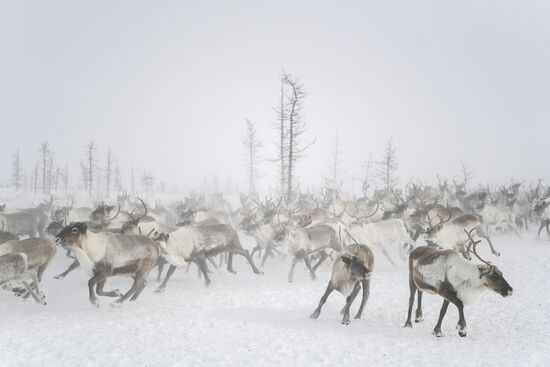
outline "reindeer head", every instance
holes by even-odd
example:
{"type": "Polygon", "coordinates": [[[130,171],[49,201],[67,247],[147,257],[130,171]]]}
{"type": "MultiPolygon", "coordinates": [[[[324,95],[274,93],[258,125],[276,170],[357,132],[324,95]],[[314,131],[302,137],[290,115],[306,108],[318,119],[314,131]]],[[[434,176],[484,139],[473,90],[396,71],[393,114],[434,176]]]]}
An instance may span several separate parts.
{"type": "Polygon", "coordinates": [[[513,289],[505,279],[502,273],[496,266],[489,264],[482,265],[477,265],[480,273],[480,279],[482,279],[485,287],[499,294],[504,297],[511,296],[513,289]]]}
{"type": "Polygon", "coordinates": [[[366,267],[361,259],[355,256],[346,255],[342,255],[340,258],[344,263],[350,273],[352,279],[358,280],[369,279],[371,271],[366,267]]]}
{"type": "Polygon", "coordinates": [[[94,209],[90,215],[90,219],[93,221],[98,222],[103,222],[107,220],[107,219],[111,214],[115,207],[114,205],[108,205],[101,203],[103,204],[98,205],[96,209],[94,209]]]}
{"type": "Polygon", "coordinates": [[[485,287],[499,294],[504,297],[511,296],[513,289],[504,278],[502,272],[494,265],[480,257],[476,248],[481,241],[480,240],[476,241],[472,238],[472,233],[477,228],[473,227],[469,232],[464,230],[468,237],[470,245],[468,248],[471,253],[480,260],[483,264],[478,265],[479,277],[482,280],[485,287]]]}
{"type": "Polygon", "coordinates": [[[425,238],[430,241],[437,242],[436,240],[444,225],[450,221],[452,217],[452,214],[449,206],[447,206],[447,217],[445,218],[439,214],[436,215],[439,217],[439,223],[433,224],[428,210],[422,219],[428,226],[425,233],[425,238]],[[424,219],[427,218],[427,221],[424,219]]]}
{"type": "Polygon", "coordinates": [[[54,220],[47,226],[45,230],[46,234],[50,235],[51,236],[56,237],[58,234],[63,228],[63,219],[59,220],[54,220]]]}
{"type": "Polygon", "coordinates": [[[87,227],[86,223],[80,222],[73,222],[67,226],[62,229],[57,235],[56,244],[60,245],[63,247],[81,247],[82,241],[87,235],[87,227]]]}

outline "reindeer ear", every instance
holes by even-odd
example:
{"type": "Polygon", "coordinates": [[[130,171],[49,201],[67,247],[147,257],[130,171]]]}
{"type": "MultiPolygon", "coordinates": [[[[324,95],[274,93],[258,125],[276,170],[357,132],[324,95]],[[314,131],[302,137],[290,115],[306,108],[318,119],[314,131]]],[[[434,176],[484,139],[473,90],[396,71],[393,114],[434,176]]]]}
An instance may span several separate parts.
{"type": "Polygon", "coordinates": [[[86,223],[82,223],[81,226],[82,231],[84,234],[87,230],[87,225],[86,223]]]}

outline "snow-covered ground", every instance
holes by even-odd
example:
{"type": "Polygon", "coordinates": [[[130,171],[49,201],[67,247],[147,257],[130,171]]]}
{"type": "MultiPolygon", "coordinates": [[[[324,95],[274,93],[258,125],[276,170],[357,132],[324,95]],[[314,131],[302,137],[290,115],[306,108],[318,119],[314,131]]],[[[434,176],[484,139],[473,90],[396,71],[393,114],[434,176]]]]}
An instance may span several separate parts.
{"type": "MultiPolygon", "coordinates": [[[[451,305],[443,325],[444,339],[430,335],[437,320],[441,299],[427,294],[424,298],[424,323],[413,324],[413,329],[404,329],[408,298],[408,274],[404,263],[394,269],[377,251],[375,271],[372,278],[371,296],[362,320],[353,320],[350,326],[341,325],[339,312],[345,300],[335,292],[328,300],[319,319],[314,321],[308,318],[323,293],[330,274],[330,263],[319,269],[317,281],[310,280],[303,264],[297,265],[294,284],[286,281],[290,259],[278,259],[267,262],[264,276],[254,275],[241,258],[236,261],[237,276],[215,269],[211,287],[205,288],[194,267],[187,274],[183,268],[175,273],[163,294],[154,293],[156,269],[151,273],[148,286],[137,301],[118,308],[109,307],[110,298],[103,298],[99,310],[88,303],[87,278],[82,270],[76,270],[61,281],[51,278],[68,266],[70,261],[61,250],[44,276],[43,289],[47,296],[48,306],[42,306],[15,297],[5,291],[0,291],[0,366],[278,366],[282,365],[403,366],[550,366],[550,351],[548,344],[550,329],[550,242],[533,240],[534,234],[524,234],[525,240],[509,237],[494,237],[502,256],[496,259],[484,251],[485,256],[498,265],[514,289],[514,295],[506,300],[497,294],[486,292],[465,309],[468,331],[467,338],[460,338],[454,328],[458,318],[456,309],[451,305]]],[[[124,278],[110,278],[106,288],[128,289],[131,280],[124,278]]]]}

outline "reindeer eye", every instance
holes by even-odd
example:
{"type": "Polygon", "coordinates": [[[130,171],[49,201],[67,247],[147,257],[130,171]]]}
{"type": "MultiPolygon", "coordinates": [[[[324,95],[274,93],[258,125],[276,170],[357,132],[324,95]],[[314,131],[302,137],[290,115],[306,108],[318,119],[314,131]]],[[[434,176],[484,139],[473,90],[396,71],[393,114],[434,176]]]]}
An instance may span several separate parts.
{"type": "Polygon", "coordinates": [[[76,234],[78,233],[78,228],[74,227],[73,229],[72,227],[71,233],[76,234]]]}

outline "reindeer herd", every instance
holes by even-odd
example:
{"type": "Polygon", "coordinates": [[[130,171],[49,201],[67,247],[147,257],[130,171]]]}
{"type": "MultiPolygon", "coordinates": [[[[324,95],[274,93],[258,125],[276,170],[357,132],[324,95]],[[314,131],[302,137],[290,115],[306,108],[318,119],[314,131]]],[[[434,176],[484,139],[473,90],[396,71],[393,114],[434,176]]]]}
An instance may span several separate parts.
{"type": "Polygon", "coordinates": [[[512,289],[496,266],[479,255],[477,248],[482,241],[486,242],[495,257],[501,256],[489,235],[507,233],[520,237],[532,226],[537,226],[537,237],[545,229],[550,239],[550,188],[539,182],[536,186],[517,183],[498,187],[481,187],[467,192],[463,185],[441,182],[434,186],[411,183],[399,190],[396,186],[354,199],[333,190],[302,193],[292,197],[242,196],[236,210],[221,193],[205,196],[190,195],[182,201],[151,207],[140,198],[122,194],[113,205],[101,202],[92,207],[75,207],[74,201],[62,202],[53,197],[29,208],[20,209],[0,206],[0,286],[22,298],[32,297],[39,304],[46,304],[46,298],[40,287],[44,273],[59,249],[72,259],[71,265],[55,278],[60,280],[79,267],[89,276],[88,287],[90,304],[99,306],[99,297],[115,297],[114,307],[137,299],[146,286],[149,273],[157,266],[157,292],[163,292],[176,269],[194,264],[207,286],[214,268],[226,267],[229,273],[237,274],[232,260],[236,254],[244,258],[254,273],[261,275],[254,258],[263,265],[275,258],[289,259],[288,282],[293,282],[296,265],[303,262],[311,278],[315,280],[317,269],[329,258],[332,262],[332,274],[324,294],[310,317],[317,320],[329,295],[335,290],[347,297],[342,312],[342,324],[350,324],[350,307],[362,289],[362,297],[356,319],[361,317],[369,297],[371,276],[374,269],[374,254],[378,251],[393,265],[408,260],[410,293],[405,327],[412,327],[412,312],[416,298],[415,322],[422,322],[422,295],[426,292],[442,296],[443,302],[434,334],[441,337],[441,325],[450,302],[457,307],[459,314],[457,329],[460,336],[466,336],[464,305],[486,288],[506,297],[512,295],[512,289]],[[133,280],[130,289],[124,293],[116,289],[105,290],[107,279],[113,276],[129,276],[133,280]],[[242,244],[242,239],[248,236],[256,242],[251,254],[242,244]]]}

